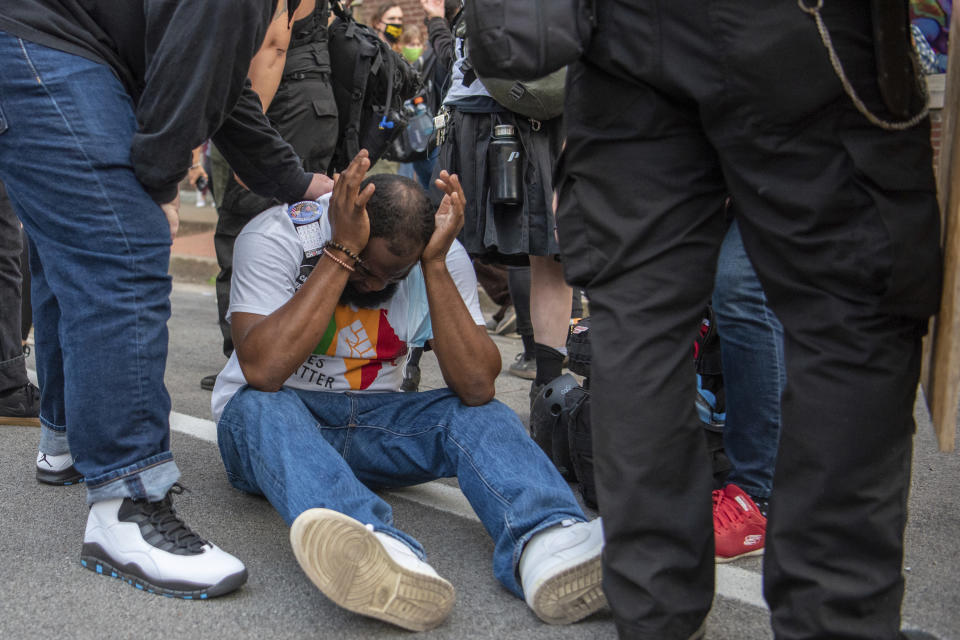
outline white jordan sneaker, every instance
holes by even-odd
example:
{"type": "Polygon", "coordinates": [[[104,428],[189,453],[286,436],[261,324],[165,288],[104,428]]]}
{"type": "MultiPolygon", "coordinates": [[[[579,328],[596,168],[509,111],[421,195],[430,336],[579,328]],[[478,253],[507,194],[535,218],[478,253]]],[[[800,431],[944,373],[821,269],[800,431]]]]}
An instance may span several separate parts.
{"type": "Polygon", "coordinates": [[[99,574],[121,579],[140,590],[185,599],[205,599],[230,593],[245,584],[248,572],[238,559],[199,537],[177,515],[172,507],[171,496],[180,487],[176,485],[162,500],[155,502],[125,498],[100,501],[91,506],[85,532],[81,560],[83,566],[99,574]]]}
{"type": "Polygon", "coordinates": [[[40,483],[65,486],[83,482],[83,475],[73,466],[73,458],[71,454],[51,455],[38,451],[36,463],[36,478],[40,483]]]}

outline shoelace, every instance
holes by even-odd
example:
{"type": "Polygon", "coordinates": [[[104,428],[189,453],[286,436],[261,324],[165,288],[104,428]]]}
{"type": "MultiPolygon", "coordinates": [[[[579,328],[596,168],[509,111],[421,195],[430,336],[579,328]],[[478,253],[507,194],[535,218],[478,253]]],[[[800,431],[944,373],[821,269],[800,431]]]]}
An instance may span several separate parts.
{"type": "Polygon", "coordinates": [[[179,495],[187,490],[177,482],[160,502],[142,502],[143,511],[152,525],[169,541],[192,552],[200,552],[207,542],[189,528],[177,515],[172,505],[171,493],[179,495]]]}
{"type": "Polygon", "coordinates": [[[726,529],[740,523],[744,519],[745,514],[738,504],[733,500],[726,497],[722,490],[715,490],[713,493],[713,499],[715,524],[719,524],[721,529],[726,529]]]}

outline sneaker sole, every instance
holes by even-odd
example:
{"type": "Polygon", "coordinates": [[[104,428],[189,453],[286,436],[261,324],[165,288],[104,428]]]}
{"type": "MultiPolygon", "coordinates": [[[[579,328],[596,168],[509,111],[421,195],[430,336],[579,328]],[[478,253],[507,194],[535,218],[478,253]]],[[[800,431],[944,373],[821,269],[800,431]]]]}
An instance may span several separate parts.
{"type": "Polygon", "coordinates": [[[290,533],[290,540],[296,559],[305,573],[324,595],[338,605],[352,612],[379,619],[411,631],[424,631],[440,625],[448,616],[454,604],[455,594],[453,586],[445,580],[405,569],[393,561],[374,534],[353,518],[332,510],[315,508],[302,513],[293,523],[290,533]]]}
{"type": "Polygon", "coordinates": [[[68,486],[84,482],[84,476],[80,473],[71,465],[70,467],[61,471],[51,471],[42,469],[38,467],[36,473],[36,478],[38,482],[50,485],[61,486],[68,486]]]}
{"type": "Polygon", "coordinates": [[[728,557],[715,556],[715,562],[721,564],[732,562],[744,558],[751,557],[762,556],[764,552],[763,548],[728,557]]]}
{"type": "Polygon", "coordinates": [[[557,625],[568,624],[578,621],[606,607],[607,601],[602,590],[601,580],[602,574],[600,555],[590,560],[565,570],[543,583],[535,595],[532,608],[538,617],[544,622],[557,625]]]}
{"type": "Polygon", "coordinates": [[[494,330],[494,334],[503,336],[516,332],[517,322],[516,316],[515,315],[508,319],[501,321],[494,330]]]}
{"type": "Polygon", "coordinates": [[[189,600],[203,600],[228,594],[242,586],[247,581],[247,573],[246,569],[238,573],[228,575],[218,583],[205,588],[195,590],[167,587],[150,582],[135,572],[139,568],[133,564],[117,567],[112,559],[108,559],[107,554],[100,545],[88,543],[83,545],[80,561],[82,566],[100,575],[120,579],[137,589],[148,593],[189,600]]]}
{"type": "Polygon", "coordinates": [[[517,370],[511,367],[507,371],[512,375],[521,378],[529,380],[536,380],[536,370],[531,371],[527,370],[517,370]]]}
{"type": "Polygon", "coordinates": [[[39,418],[35,417],[9,417],[5,416],[0,418],[0,425],[11,426],[21,426],[40,427],[41,425],[39,418]]]}

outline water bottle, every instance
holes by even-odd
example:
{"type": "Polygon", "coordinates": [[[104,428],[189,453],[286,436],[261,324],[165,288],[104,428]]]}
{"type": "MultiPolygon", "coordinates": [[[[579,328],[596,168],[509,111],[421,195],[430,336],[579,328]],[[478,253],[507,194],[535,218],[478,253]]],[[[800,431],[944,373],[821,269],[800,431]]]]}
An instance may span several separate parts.
{"type": "Polygon", "coordinates": [[[434,127],[432,118],[427,111],[427,107],[422,96],[418,96],[413,99],[414,111],[414,115],[411,119],[408,125],[408,136],[411,148],[417,152],[422,152],[426,150],[430,136],[433,132],[434,127]]]}
{"type": "Polygon", "coordinates": [[[514,125],[495,125],[488,150],[488,170],[490,193],[492,204],[515,205],[522,203],[521,175],[522,159],[522,148],[514,125]]]}

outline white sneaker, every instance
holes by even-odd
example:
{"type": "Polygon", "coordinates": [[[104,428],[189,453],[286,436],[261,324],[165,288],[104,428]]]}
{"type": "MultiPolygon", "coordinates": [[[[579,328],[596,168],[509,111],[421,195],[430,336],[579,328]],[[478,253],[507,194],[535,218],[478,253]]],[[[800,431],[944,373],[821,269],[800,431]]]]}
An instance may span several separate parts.
{"type": "Polygon", "coordinates": [[[601,583],[601,554],[603,546],[603,535],[601,518],[589,522],[576,522],[569,520],[536,534],[527,543],[520,558],[519,571],[526,602],[541,620],[550,624],[567,624],[582,619],[607,605],[601,583]]]}
{"type": "Polygon", "coordinates": [[[83,481],[83,476],[73,465],[73,458],[71,454],[51,455],[38,451],[36,463],[36,478],[41,483],[66,486],[83,481]]]}
{"type": "Polygon", "coordinates": [[[290,540],[296,559],[305,573],[324,595],[340,606],[356,613],[386,621],[408,630],[421,631],[436,627],[448,617],[455,599],[454,587],[423,561],[403,542],[386,534],[374,532],[371,525],[365,526],[347,515],[327,509],[313,508],[300,514],[291,527],[290,540]]]}
{"type": "Polygon", "coordinates": [[[176,514],[171,504],[171,492],[159,502],[121,498],[96,502],[90,508],[81,557],[81,565],[97,573],[121,579],[143,591],[187,599],[205,599],[226,594],[242,586],[247,578],[247,572],[242,562],[192,532],[176,514]]]}

